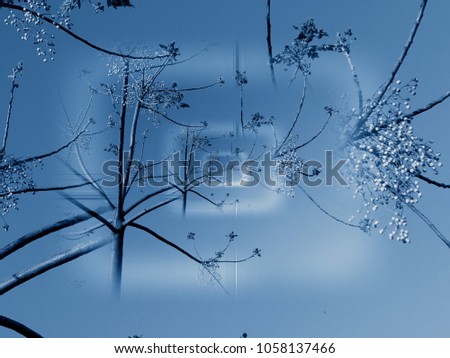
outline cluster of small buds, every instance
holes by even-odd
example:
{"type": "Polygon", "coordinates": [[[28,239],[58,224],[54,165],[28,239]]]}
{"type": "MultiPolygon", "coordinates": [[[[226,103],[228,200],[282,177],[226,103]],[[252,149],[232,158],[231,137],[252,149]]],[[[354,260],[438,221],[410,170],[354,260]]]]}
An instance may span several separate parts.
{"type": "Polygon", "coordinates": [[[33,168],[42,166],[41,161],[36,161],[28,163],[24,163],[16,162],[14,158],[6,155],[0,162],[0,195],[0,205],[1,215],[4,216],[8,214],[11,210],[17,210],[18,202],[18,196],[13,193],[21,190],[34,188],[34,183],[32,175],[33,168]]]}
{"type": "MultiPolygon", "coordinates": [[[[353,165],[346,167],[353,170],[348,176],[355,188],[355,197],[363,198],[364,205],[373,207],[366,215],[370,216],[379,206],[383,206],[387,209],[396,211],[387,226],[379,231],[380,235],[386,233],[390,239],[396,239],[403,242],[409,242],[406,219],[401,213],[404,205],[415,205],[422,196],[417,176],[429,170],[436,174],[442,164],[439,160],[441,154],[434,151],[431,146],[433,142],[427,142],[415,135],[409,112],[411,107],[409,95],[415,95],[417,87],[417,80],[413,79],[404,86],[398,80],[390,87],[384,97],[376,107],[370,102],[367,106],[373,109],[372,113],[361,130],[361,135],[348,146],[348,156],[353,165]]],[[[349,116],[357,116],[354,110],[349,116]]],[[[357,117],[354,122],[359,122],[357,117]]]]}
{"type": "Polygon", "coordinates": [[[55,52],[53,38],[54,40],[54,35],[47,33],[43,26],[43,20],[36,14],[40,14],[42,10],[46,11],[50,8],[45,2],[27,1],[28,11],[24,11],[20,16],[11,11],[8,16],[4,20],[4,24],[14,27],[24,41],[28,41],[32,39],[37,51],[38,56],[43,56],[43,62],[54,59],[55,52]]]}
{"type": "Polygon", "coordinates": [[[49,12],[51,8],[45,1],[29,0],[25,0],[24,3],[23,11],[20,15],[10,11],[9,15],[4,19],[4,23],[15,28],[20,35],[22,40],[27,41],[32,40],[36,47],[37,55],[43,57],[43,62],[53,61],[55,57],[55,47],[54,40],[55,36],[47,31],[44,27],[44,22],[43,18],[45,15],[47,19],[52,20],[55,28],[62,26],[69,29],[73,26],[70,17],[66,14],[60,11],[55,15],[50,15],[49,12]]]}
{"type": "Polygon", "coordinates": [[[295,197],[295,187],[299,182],[304,170],[304,163],[302,159],[298,157],[296,148],[298,144],[298,136],[291,136],[283,146],[282,150],[278,152],[275,169],[275,176],[277,192],[284,194],[291,197],[295,197]]]}

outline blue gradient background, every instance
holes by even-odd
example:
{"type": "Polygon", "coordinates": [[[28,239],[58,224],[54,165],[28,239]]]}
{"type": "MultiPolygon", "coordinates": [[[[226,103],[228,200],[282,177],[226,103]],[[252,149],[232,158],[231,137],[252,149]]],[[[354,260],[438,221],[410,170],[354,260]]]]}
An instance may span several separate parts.
{"type": "MultiPolygon", "coordinates": [[[[199,276],[198,266],[173,250],[137,232],[127,238],[125,249],[123,296],[120,305],[109,297],[109,247],[45,274],[0,297],[0,313],[25,323],[47,337],[124,337],[135,334],[151,337],[237,337],[246,331],[250,337],[449,337],[450,330],[450,252],[424,224],[410,213],[411,244],[406,245],[344,226],[324,215],[300,191],[294,199],[254,187],[241,194],[237,218],[233,211],[191,210],[183,220],[179,203],[159,211],[147,222],[157,231],[189,249],[186,233],[196,231],[200,252],[209,253],[224,245],[226,234],[233,230],[240,235],[231,253],[244,256],[255,247],[262,248],[262,257],[239,265],[224,266],[221,272],[228,297],[218,285],[211,285],[199,276]]],[[[265,1],[136,0],[134,9],[107,10],[102,14],[94,15],[87,3],[73,15],[75,33],[105,47],[129,48],[176,41],[185,57],[207,49],[186,64],[167,70],[164,78],[187,86],[208,83],[223,75],[226,81],[224,86],[189,98],[190,112],[196,120],[207,120],[218,127],[232,123],[239,114],[239,93],[233,81],[235,43],[239,42],[241,70],[246,70],[250,81],[246,89],[246,114],[258,112],[275,116],[281,133],[285,132],[296,111],[301,88],[300,80],[287,89],[290,74],[277,69],[278,91],[272,87],[267,62],[265,15],[265,1]]],[[[33,44],[22,42],[13,28],[1,24],[0,29],[0,110],[6,113],[11,68],[20,60],[24,61],[25,70],[17,94],[11,131],[10,152],[20,156],[49,150],[64,142],[66,122],[58,93],[71,116],[75,117],[88,101],[87,83],[79,77],[80,69],[92,70],[89,80],[95,85],[106,78],[105,58],[61,33],[56,33],[57,53],[55,62],[45,64],[36,56],[33,44]]],[[[366,96],[370,96],[386,80],[402,49],[417,15],[420,1],[363,1],[286,0],[272,2],[273,53],[278,53],[296,35],[292,27],[312,18],[332,36],[351,27],[358,40],[352,46],[352,55],[366,96]]],[[[420,85],[413,105],[421,106],[445,93],[450,87],[450,2],[431,1],[412,49],[398,77],[405,81],[417,76],[420,85]]],[[[350,73],[342,56],[331,54],[314,62],[309,96],[301,122],[301,138],[309,139],[324,123],[323,106],[331,104],[342,108],[342,95],[346,94],[351,106],[356,104],[350,73]]],[[[1,246],[27,232],[77,211],[55,194],[21,197],[19,212],[8,215],[10,231],[0,233],[1,246]]],[[[445,104],[417,120],[417,133],[428,139],[433,139],[444,163],[439,179],[449,182],[449,105],[445,104]]],[[[2,278],[75,244],[61,236],[51,235],[0,262],[0,273],[2,278]]],[[[345,219],[358,207],[349,190],[335,186],[309,189],[309,193],[331,212],[345,219]]],[[[419,206],[445,234],[450,234],[448,214],[449,192],[424,187],[424,196],[419,206]]],[[[323,159],[325,149],[335,148],[338,128],[334,126],[300,155],[306,158],[323,159]]],[[[52,161],[36,174],[36,183],[54,183],[70,179],[52,161]]],[[[89,163],[93,171],[103,154],[104,144],[93,141],[89,163]]],[[[107,103],[98,98],[90,114],[99,121],[104,115],[107,103]]],[[[163,126],[168,143],[178,129],[163,126]]],[[[0,328],[0,337],[15,337],[14,333],[0,328]]],[[[0,10],[2,20],[8,11],[0,10]]]]}

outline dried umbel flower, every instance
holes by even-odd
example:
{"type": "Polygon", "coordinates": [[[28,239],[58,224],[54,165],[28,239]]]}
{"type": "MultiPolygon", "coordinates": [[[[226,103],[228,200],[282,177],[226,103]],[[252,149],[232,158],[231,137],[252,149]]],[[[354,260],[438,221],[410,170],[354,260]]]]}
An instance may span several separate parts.
{"type": "MultiPolygon", "coordinates": [[[[357,133],[352,132],[352,124],[348,125],[346,135],[348,139],[347,153],[352,165],[346,168],[353,168],[347,174],[355,189],[355,196],[363,199],[363,220],[367,221],[366,230],[379,226],[379,221],[371,219],[381,206],[391,212],[379,233],[386,233],[390,239],[395,239],[405,242],[409,242],[406,219],[403,214],[404,206],[417,204],[422,195],[417,177],[425,172],[430,171],[437,174],[440,166],[440,153],[435,152],[432,147],[433,142],[427,142],[415,134],[411,123],[412,119],[408,114],[411,107],[410,102],[410,97],[415,95],[417,87],[417,78],[404,85],[399,80],[389,87],[384,97],[375,107],[371,100],[366,104],[366,110],[370,108],[371,113],[357,133]]],[[[353,111],[346,117],[349,123],[359,123],[364,112],[359,116],[353,111]]]]}

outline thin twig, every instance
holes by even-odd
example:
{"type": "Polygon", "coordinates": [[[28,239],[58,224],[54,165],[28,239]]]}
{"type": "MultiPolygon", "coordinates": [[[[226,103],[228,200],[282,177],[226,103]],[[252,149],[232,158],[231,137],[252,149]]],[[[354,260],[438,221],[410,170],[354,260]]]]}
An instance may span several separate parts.
{"type": "Polygon", "coordinates": [[[13,68],[13,72],[11,76],[12,80],[11,88],[10,93],[10,97],[8,105],[7,113],[4,132],[3,137],[2,144],[0,148],[0,161],[6,153],[6,146],[9,133],[11,115],[12,111],[15,89],[19,86],[16,82],[17,76],[23,70],[22,63],[20,63],[13,68]]]}
{"type": "Polygon", "coordinates": [[[134,222],[140,218],[153,211],[171,203],[179,199],[182,196],[177,196],[177,197],[161,202],[160,203],[149,208],[144,210],[138,214],[137,214],[133,217],[127,220],[123,223],[123,227],[129,225],[134,222]]]}
{"type": "MultiPolygon", "coordinates": [[[[54,155],[57,154],[70,146],[78,140],[87,130],[89,123],[88,123],[85,128],[81,131],[73,138],[68,142],[60,147],[50,152],[43,154],[31,157],[29,157],[22,159],[14,159],[13,163],[12,164],[16,165],[28,163],[29,162],[38,161],[54,155]]],[[[4,165],[0,165],[0,169],[1,169],[6,166],[4,165]]]]}
{"type": "Polygon", "coordinates": [[[304,103],[306,95],[307,82],[307,78],[305,75],[303,85],[302,94],[298,110],[297,111],[296,116],[287,134],[282,142],[278,148],[276,152],[278,154],[280,149],[281,149],[288,140],[298,121],[303,108],[304,103]]]}
{"type": "Polygon", "coordinates": [[[266,40],[267,38],[267,44],[269,60],[269,64],[271,76],[272,81],[275,88],[277,87],[276,79],[275,74],[273,63],[273,52],[272,48],[271,29],[271,0],[267,0],[266,11],[267,9],[266,16],[266,21],[267,35],[266,40]]]}
{"type": "Polygon", "coordinates": [[[172,189],[172,187],[166,187],[154,192],[147,195],[146,195],[135,202],[135,203],[125,210],[124,209],[124,213],[125,215],[129,213],[141,204],[148,200],[165,192],[172,189]]]}
{"type": "Polygon", "coordinates": [[[450,248],[450,242],[437,228],[430,220],[427,216],[426,216],[418,209],[413,205],[409,203],[404,202],[414,213],[420,217],[435,234],[444,242],[446,246],[450,248]]]}
{"type": "Polygon", "coordinates": [[[324,131],[328,124],[332,116],[332,114],[330,113],[325,123],[322,127],[315,135],[305,142],[295,147],[294,150],[297,150],[303,147],[304,147],[313,141],[324,131]]]}
{"type": "Polygon", "coordinates": [[[7,197],[5,196],[11,195],[15,195],[27,193],[33,193],[55,191],[61,191],[66,190],[83,187],[84,186],[91,185],[91,183],[89,182],[83,182],[85,183],[62,186],[57,186],[53,187],[39,188],[33,187],[24,189],[5,192],[0,192],[0,198],[7,197]]]}
{"type": "Polygon", "coordinates": [[[348,226],[357,228],[361,229],[362,228],[358,225],[357,225],[350,223],[338,218],[327,211],[321,206],[317,202],[314,198],[310,195],[299,185],[297,186],[304,194],[318,209],[331,218],[336,221],[343,224],[348,226]]]}
{"type": "Polygon", "coordinates": [[[142,225],[135,223],[130,224],[130,225],[147,233],[151,235],[160,241],[168,245],[189,258],[194,261],[200,264],[211,276],[220,286],[224,291],[228,296],[229,294],[228,292],[222,284],[219,279],[206,265],[208,262],[200,259],[194,256],[182,248],[170,241],[166,239],[149,228],[142,225]]]}
{"type": "Polygon", "coordinates": [[[379,92],[379,93],[375,100],[371,105],[367,112],[360,118],[355,127],[353,133],[356,135],[362,127],[365,122],[371,115],[375,109],[381,102],[388,89],[393,82],[408,53],[415,38],[418,29],[421,23],[428,0],[423,0],[420,6],[419,14],[418,15],[409,37],[403,50],[388,80],[379,92]]]}

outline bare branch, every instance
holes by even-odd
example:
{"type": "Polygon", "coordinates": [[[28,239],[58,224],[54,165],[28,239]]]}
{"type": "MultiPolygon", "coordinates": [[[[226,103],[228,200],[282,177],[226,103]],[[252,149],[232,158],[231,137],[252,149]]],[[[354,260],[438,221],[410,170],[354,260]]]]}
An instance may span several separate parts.
{"type": "Polygon", "coordinates": [[[279,151],[284,145],[288,140],[298,121],[303,108],[304,103],[306,95],[307,79],[306,75],[305,77],[304,75],[304,80],[302,92],[302,95],[297,113],[295,118],[287,134],[275,153],[279,153],[279,151]]]}
{"type": "Polygon", "coordinates": [[[437,228],[431,221],[427,216],[426,216],[418,209],[413,205],[405,202],[405,203],[414,213],[420,217],[435,234],[444,242],[446,246],[450,248],[450,242],[437,228]]]}
{"type": "Polygon", "coordinates": [[[160,241],[172,247],[192,260],[200,264],[203,264],[203,261],[194,256],[182,248],[158,234],[154,231],[147,227],[136,223],[130,223],[129,225],[136,228],[148,233],[160,241]]]}
{"type": "Polygon", "coordinates": [[[5,196],[11,195],[15,195],[27,193],[33,193],[55,191],[61,191],[66,190],[83,187],[84,186],[91,185],[91,183],[89,182],[85,182],[83,183],[64,186],[60,186],[41,188],[34,188],[36,187],[12,191],[4,192],[0,192],[0,198],[7,197],[5,196]]]}
{"type": "Polygon", "coordinates": [[[353,133],[356,134],[360,130],[364,123],[370,116],[375,108],[379,105],[391,84],[392,84],[396,76],[406,57],[415,38],[418,29],[421,23],[428,0],[423,0],[420,6],[419,14],[418,15],[409,37],[403,50],[388,80],[379,92],[377,97],[366,113],[361,117],[356,125],[353,133]]]}
{"type": "Polygon", "coordinates": [[[331,218],[336,221],[343,224],[348,226],[357,228],[361,229],[362,228],[358,225],[357,225],[350,223],[338,218],[327,211],[321,206],[319,205],[315,199],[311,196],[299,185],[297,186],[304,194],[318,209],[331,218]]]}
{"type": "Polygon", "coordinates": [[[276,89],[277,86],[273,63],[273,53],[272,49],[271,30],[271,0],[267,0],[266,9],[266,19],[267,37],[266,35],[267,42],[267,46],[269,59],[269,63],[272,82],[276,89]]]}
{"type": "Polygon", "coordinates": [[[438,182],[431,179],[422,175],[423,174],[417,174],[416,177],[428,183],[438,187],[447,189],[450,188],[450,185],[448,184],[438,182]]]}
{"type": "Polygon", "coordinates": [[[102,239],[93,240],[80,244],[71,249],[67,250],[44,261],[32,267],[14,275],[0,282],[0,295],[1,295],[26,282],[50,270],[65,264],[111,243],[111,237],[101,238],[102,239]]]}
{"type": "MultiPolygon", "coordinates": [[[[86,221],[92,218],[92,214],[85,213],[74,216],[69,219],[60,220],[50,225],[45,226],[42,228],[31,232],[10,243],[4,247],[0,248],[0,260],[1,260],[18,250],[40,238],[44,237],[50,234],[75,225],[82,222],[86,221]]],[[[106,212],[111,209],[107,207],[100,207],[95,210],[95,212],[100,214],[106,212]]]]}
{"type": "Polygon", "coordinates": [[[145,102],[139,100],[142,104],[142,108],[148,109],[150,111],[160,116],[176,125],[188,128],[202,128],[205,126],[203,125],[191,125],[179,122],[170,117],[162,112],[159,111],[146,104],[145,102]]]}
{"type": "Polygon", "coordinates": [[[178,251],[192,260],[202,265],[202,266],[220,286],[224,291],[228,295],[229,295],[227,291],[221,283],[219,279],[210,269],[207,265],[208,263],[207,261],[203,261],[200,259],[194,256],[188,252],[172,242],[166,239],[149,228],[142,225],[135,223],[130,224],[130,225],[147,233],[151,235],[160,241],[168,245],[178,251]]]}
{"type": "MultiPolygon", "coordinates": [[[[136,134],[141,106],[140,100],[136,104],[135,111],[133,117],[132,124],[130,132],[129,149],[129,156],[125,171],[125,175],[124,182],[125,186],[131,186],[131,183],[129,183],[130,175],[133,161],[134,157],[134,153],[136,144],[136,134]]],[[[126,190],[124,195],[125,197],[128,191],[126,190]]]]}
{"type": "Polygon", "coordinates": [[[431,109],[440,104],[450,97],[450,91],[447,92],[447,93],[438,99],[434,101],[431,102],[424,107],[417,109],[410,113],[405,115],[404,117],[408,118],[412,118],[425,112],[426,112],[431,109]]]}
{"type": "Polygon", "coordinates": [[[154,192],[144,196],[144,197],[141,198],[128,208],[125,211],[124,209],[124,213],[125,215],[129,213],[141,204],[150,199],[154,197],[167,191],[172,189],[172,187],[166,187],[154,192]]]}
{"type": "Polygon", "coordinates": [[[2,144],[0,148],[0,161],[6,152],[6,146],[9,133],[10,122],[14,97],[15,89],[19,86],[16,82],[17,78],[17,75],[21,73],[23,69],[23,65],[24,64],[20,63],[12,69],[13,71],[11,76],[12,80],[11,88],[10,93],[10,97],[8,105],[7,113],[4,132],[3,137],[2,144]]]}
{"type": "MultiPolygon", "coordinates": [[[[68,163],[64,161],[61,160],[62,163],[74,174],[86,182],[86,184],[92,185],[94,189],[98,191],[99,193],[106,201],[112,209],[116,209],[114,205],[103,190],[98,184],[92,177],[88,178],[85,177],[74,168],[68,163]]],[[[84,164],[81,160],[80,165],[84,164]]],[[[88,174],[87,170],[84,171],[88,174]]]]}
{"type": "Polygon", "coordinates": [[[304,147],[315,140],[325,129],[327,126],[332,116],[332,115],[331,111],[325,123],[319,131],[311,138],[302,144],[295,147],[294,150],[297,150],[303,147],[304,147]]]}
{"type": "Polygon", "coordinates": [[[125,226],[129,225],[134,222],[140,218],[153,211],[171,203],[179,199],[180,199],[181,196],[177,196],[177,197],[170,199],[167,200],[160,203],[145,210],[144,210],[135,216],[130,219],[126,220],[123,224],[123,226],[125,226]]]}
{"type": "Polygon", "coordinates": [[[0,315],[0,326],[7,328],[14,331],[27,338],[43,338],[40,334],[31,329],[23,324],[17,321],[11,319],[2,315],[0,315]]]}
{"type": "Polygon", "coordinates": [[[62,196],[67,200],[79,208],[84,211],[92,217],[95,218],[101,222],[107,227],[114,233],[118,230],[106,219],[102,217],[99,213],[94,210],[90,209],[75,199],[64,193],[61,193],[61,197],[62,196]]]}
{"type": "MultiPolygon", "coordinates": [[[[111,201],[108,196],[103,189],[92,176],[88,170],[81,155],[80,150],[78,145],[76,145],[76,148],[77,158],[80,166],[85,175],[88,179],[88,181],[94,188],[106,201],[112,208],[115,208],[114,204],[111,201]]],[[[72,168],[69,166],[70,169],[78,175],[82,177],[82,175],[77,172],[72,168]]]]}

